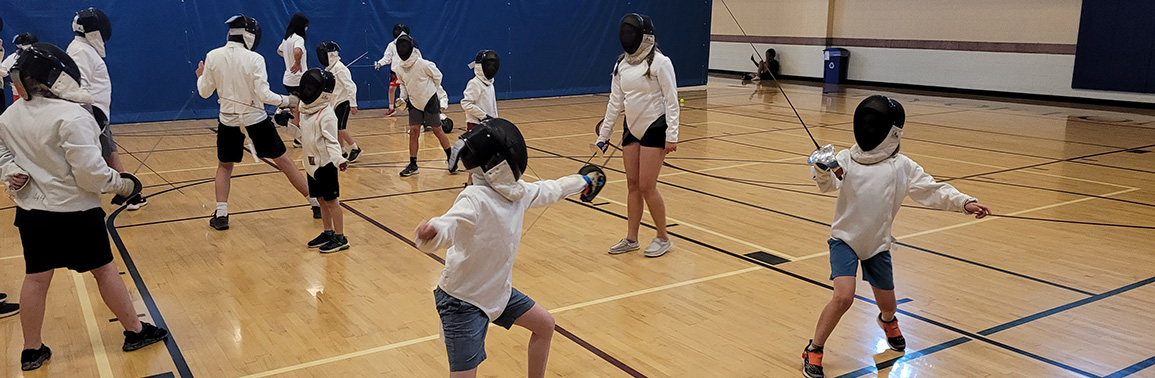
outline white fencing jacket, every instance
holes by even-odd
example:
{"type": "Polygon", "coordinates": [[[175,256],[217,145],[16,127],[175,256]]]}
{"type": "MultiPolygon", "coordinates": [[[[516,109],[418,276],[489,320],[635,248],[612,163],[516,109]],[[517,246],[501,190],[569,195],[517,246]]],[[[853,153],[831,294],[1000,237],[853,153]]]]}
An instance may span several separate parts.
{"type": "Polygon", "coordinates": [[[67,53],[76,63],[81,73],[81,86],[88,91],[93,100],[93,105],[99,108],[111,119],[110,109],[112,94],[112,86],[108,70],[104,60],[96,50],[84,38],[77,35],[67,48],[67,53]]]}
{"type": "Polygon", "coordinates": [[[335,75],[336,83],[331,99],[331,103],[334,107],[348,100],[350,107],[358,107],[356,99],[357,93],[357,86],[351,77],[351,71],[338,59],[334,59],[330,58],[330,66],[326,69],[335,75]]]}
{"type": "Polygon", "coordinates": [[[263,121],[269,116],[262,105],[266,104],[282,107],[288,106],[289,102],[287,97],[270,91],[264,58],[259,54],[249,50],[240,42],[230,41],[224,46],[213,50],[208,53],[205,60],[205,69],[202,75],[197,81],[198,94],[207,100],[215,91],[219,98],[220,111],[219,120],[223,125],[240,127],[249,126],[263,121]]]}
{"type": "Polygon", "coordinates": [[[624,109],[628,130],[634,137],[641,139],[650,125],[660,117],[666,117],[667,125],[665,142],[677,143],[678,139],[680,109],[675,72],[671,60],[660,52],[655,52],[652,67],[645,61],[633,66],[624,59],[617,64],[618,74],[612,76],[611,93],[604,119],[599,135],[598,142],[608,141],[612,136],[616,120],[624,109]],[[651,77],[646,78],[646,69],[650,69],[651,77]]]}
{"type": "Polygon", "coordinates": [[[423,251],[430,252],[448,247],[445,265],[438,286],[449,295],[476,306],[486,313],[491,320],[498,318],[507,306],[512,289],[512,269],[520,242],[525,212],[528,208],[546,206],[583,190],[586,186],[586,180],[580,175],[565,176],[557,180],[545,180],[529,183],[521,181],[526,194],[516,201],[510,201],[486,184],[479,174],[473,178],[477,184],[468,186],[458,195],[451,209],[441,216],[428,221],[437,231],[437,236],[430,240],[416,240],[417,247],[423,251]]]}
{"type": "MultiPolygon", "coordinates": [[[[423,109],[432,97],[442,91],[441,86],[443,75],[433,62],[423,59],[416,49],[408,60],[401,61],[399,65],[391,67],[402,87],[409,97],[409,105],[418,110],[423,109]]],[[[444,103],[448,99],[440,99],[439,104],[444,103]]]]}
{"type": "Polygon", "coordinates": [[[311,107],[303,102],[299,108],[301,117],[300,123],[302,147],[303,151],[302,157],[303,165],[310,176],[314,176],[317,169],[331,163],[338,167],[347,160],[342,154],[343,150],[338,140],[338,121],[330,101],[319,99],[312,105],[324,105],[311,107]]]}
{"type": "Polygon", "coordinates": [[[497,107],[494,84],[492,80],[484,78],[481,65],[474,65],[475,76],[468,83],[463,93],[463,97],[460,103],[462,108],[466,114],[466,120],[470,123],[478,123],[488,115],[495,118],[499,117],[497,111],[497,107]]]}
{"type": "Polygon", "coordinates": [[[837,199],[835,215],[831,230],[831,237],[843,241],[853,249],[860,259],[865,260],[881,252],[894,250],[896,240],[891,234],[893,222],[906,196],[923,205],[943,210],[963,212],[966,204],[977,200],[960,192],[949,184],[937,182],[916,163],[901,153],[871,165],[860,164],[852,159],[849,150],[842,150],[835,157],[844,172],[842,181],[838,179],[833,172],[822,172],[811,166],[811,175],[822,192],[840,191],[837,199]]]}

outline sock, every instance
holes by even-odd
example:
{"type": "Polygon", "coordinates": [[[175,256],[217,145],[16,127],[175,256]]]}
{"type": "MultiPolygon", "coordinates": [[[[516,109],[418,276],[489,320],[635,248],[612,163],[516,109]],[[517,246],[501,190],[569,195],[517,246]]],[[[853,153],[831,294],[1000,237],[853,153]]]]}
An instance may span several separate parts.
{"type": "Polygon", "coordinates": [[[226,216],[228,213],[227,206],[227,202],[217,202],[216,205],[216,216],[226,216]]]}
{"type": "Polygon", "coordinates": [[[451,155],[451,153],[452,149],[450,148],[445,148],[444,151],[448,159],[451,155]]]}
{"type": "Polygon", "coordinates": [[[312,207],[319,207],[320,205],[317,199],[313,197],[307,197],[308,201],[312,207]]]}
{"type": "Polygon", "coordinates": [[[893,322],[896,320],[896,316],[894,315],[892,315],[892,319],[890,320],[885,320],[880,313],[879,318],[883,323],[888,323],[888,324],[893,322]]]}
{"type": "Polygon", "coordinates": [[[417,158],[415,157],[410,157],[410,165],[417,165],[417,158]]]}
{"type": "Polygon", "coordinates": [[[358,145],[355,143],[354,143],[350,145],[352,151],[353,150],[359,150],[358,145]]]}

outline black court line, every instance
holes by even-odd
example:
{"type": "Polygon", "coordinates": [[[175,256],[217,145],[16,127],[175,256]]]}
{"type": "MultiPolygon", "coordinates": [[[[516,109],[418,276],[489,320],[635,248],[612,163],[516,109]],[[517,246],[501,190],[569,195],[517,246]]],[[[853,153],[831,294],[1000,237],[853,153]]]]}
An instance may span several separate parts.
{"type": "Polygon", "coordinates": [[[167,373],[163,373],[150,376],[144,378],[175,378],[174,374],[171,372],[165,372],[167,373]]]}
{"type": "Polygon", "coordinates": [[[126,207],[120,207],[107,217],[106,227],[112,240],[120,253],[122,260],[138,291],[152,319],[158,327],[169,329],[169,336],[164,343],[169,354],[181,378],[192,378],[193,375],[176,341],[176,333],[168,327],[159,309],[122,240],[115,225],[115,219],[126,207]]]}
{"type": "Polygon", "coordinates": [[[1016,171],[1030,168],[1034,168],[1064,162],[1068,162],[1081,159],[1118,153],[1137,148],[1146,148],[1155,147],[1155,143],[1142,146],[1117,149],[1109,151],[1090,154],[1062,159],[1054,160],[1047,162],[1032,164],[1013,168],[1009,168],[963,176],[951,179],[942,180],[944,182],[956,179],[966,179],[988,175],[1016,171]]]}
{"type": "Polygon", "coordinates": [[[1084,161],[1071,161],[1074,163],[1102,167],[1135,172],[1150,174],[1155,174],[1155,171],[1146,170],[1134,168],[1127,167],[1123,167],[1111,165],[1084,161]]]}
{"type": "Polygon", "coordinates": [[[1134,364],[1126,368],[1120,370],[1112,374],[1105,376],[1105,378],[1121,378],[1126,377],[1147,368],[1155,365],[1155,357],[1152,357],[1134,364]]]}
{"type": "MultiPolygon", "coordinates": [[[[555,330],[560,334],[581,346],[585,349],[619,369],[633,377],[646,377],[646,376],[618,359],[555,323],[555,330]]],[[[341,206],[355,215],[368,222],[414,248],[419,252],[430,257],[444,266],[445,260],[435,254],[423,251],[417,248],[415,242],[407,237],[395,231],[365,214],[342,202],[341,206]]]]}
{"type": "MultiPolygon", "coordinates": [[[[114,323],[118,321],[118,318],[114,318],[116,317],[109,319],[109,321],[110,323],[114,323]]],[[[142,317],[146,316],[146,314],[140,313],[137,314],[138,317],[142,317]]]]}
{"type": "Polygon", "coordinates": [[[1095,295],[1094,293],[1076,288],[1045,280],[1009,270],[963,258],[939,252],[925,248],[913,245],[903,242],[897,242],[897,244],[906,247],[964,263],[981,267],[1017,277],[1078,293],[1089,296],[1095,295]]]}

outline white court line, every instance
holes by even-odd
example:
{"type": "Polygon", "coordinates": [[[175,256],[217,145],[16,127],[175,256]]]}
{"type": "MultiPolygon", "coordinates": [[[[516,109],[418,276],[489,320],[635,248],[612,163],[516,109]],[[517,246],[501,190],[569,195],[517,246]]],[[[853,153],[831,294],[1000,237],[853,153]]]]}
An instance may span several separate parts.
{"type": "MultiPolygon", "coordinates": [[[[1104,197],[1108,197],[1135,191],[1139,190],[1139,188],[1132,188],[1101,195],[1098,197],[1088,197],[1032,208],[1018,211],[1006,214],[1007,215],[1014,216],[1033,212],[1087,201],[1104,197]]],[[[957,224],[913,233],[895,237],[896,241],[934,233],[985,222],[996,220],[1002,218],[997,216],[990,216],[983,219],[979,219],[957,224]]],[[[804,256],[792,261],[798,261],[827,255],[830,251],[826,251],[804,256]]]]}
{"type": "Polygon", "coordinates": [[[92,346],[99,375],[103,378],[112,378],[113,374],[111,369],[110,364],[99,329],[96,323],[96,318],[82,274],[74,272],[72,272],[79,299],[80,305],[88,331],[88,335],[92,346]]]}
{"type": "Polygon", "coordinates": [[[5,260],[11,259],[15,259],[23,257],[23,255],[14,255],[12,256],[8,256],[0,257],[0,261],[5,260]]]}
{"type": "MultiPolygon", "coordinates": [[[[694,171],[697,172],[702,172],[719,170],[743,167],[754,165],[765,164],[760,162],[752,162],[750,163],[745,163],[725,166],[696,170],[694,171]]],[[[662,174],[659,175],[660,178],[689,174],[695,172],[690,172],[681,171],[672,173],[662,174]]],[[[626,182],[628,179],[620,179],[618,180],[608,181],[607,184],[619,183],[626,182]]]]}
{"type": "MultiPolygon", "coordinates": [[[[241,378],[261,378],[290,372],[376,353],[439,339],[439,334],[427,336],[359,351],[307,362],[240,377],[241,378]]],[[[751,272],[763,269],[760,265],[714,275],[631,292],[604,298],[571,305],[549,310],[553,314],[559,313],[618,300],[684,286],[690,285],[751,272]]],[[[490,327],[495,326],[490,323],[490,327]]]]}

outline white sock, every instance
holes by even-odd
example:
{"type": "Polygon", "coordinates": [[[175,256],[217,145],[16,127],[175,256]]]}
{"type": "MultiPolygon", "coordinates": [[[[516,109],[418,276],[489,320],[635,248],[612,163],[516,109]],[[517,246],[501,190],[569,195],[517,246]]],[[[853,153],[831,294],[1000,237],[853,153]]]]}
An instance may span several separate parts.
{"type": "Polygon", "coordinates": [[[351,150],[355,150],[359,149],[356,143],[354,143],[350,145],[351,149],[351,150]]]}
{"type": "Polygon", "coordinates": [[[308,201],[312,207],[319,207],[320,205],[317,199],[313,197],[308,197],[308,201]]]}
{"type": "Polygon", "coordinates": [[[225,216],[228,214],[227,203],[228,202],[217,202],[216,205],[216,216],[225,216]]]}

